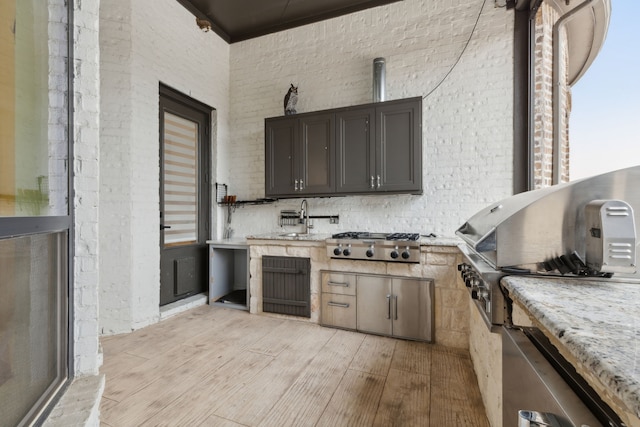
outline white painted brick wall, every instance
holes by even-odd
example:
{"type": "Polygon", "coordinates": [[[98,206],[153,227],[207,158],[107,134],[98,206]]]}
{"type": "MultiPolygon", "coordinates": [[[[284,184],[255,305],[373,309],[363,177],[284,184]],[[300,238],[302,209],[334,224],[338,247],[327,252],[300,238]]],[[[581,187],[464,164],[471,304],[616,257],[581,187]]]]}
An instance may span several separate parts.
{"type": "MultiPolygon", "coordinates": [[[[104,334],[125,332],[156,322],[159,317],[159,238],[159,127],[158,94],[160,81],[216,109],[212,146],[213,153],[219,140],[225,143],[229,137],[229,45],[212,32],[204,33],[195,25],[195,18],[175,0],[101,0],[101,72],[103,95],[101,105],[104,121],[101,128],[101,155],[103,159],[101,174],[101,238],[100,327],[104,334]]],[[[215,166],[210,176],[215,176],[215,166]]]]}
{"type": "Polygon", "coordinates": [[[98,347],[98,291],[99,273],[98,264],[99,250],[98,246],[99,234],[98,230],[99,160],[99,135],[100,113],[99,98],[100,94],[99,79],[98,20],[98,4],[94,2],[83,2],[75,5],[74,30],[74,122],[73,126],[74,138],[74,184],[75,196],[73,202],[75,213],[74,305],[74,367],[76,376],[97,375],[99,366],[98,347]]]}
{"type": "MultiPolygon", "coordinates": [[[[231,102],[229,142],[222,141],[218,153],[218,181],[229,184],[229,193],[247,199],[264,197],[264,118],[282,115],[282,100],[290,82],[299,85],[298,111],[302,112],[367,103],[372,101],[372,60],[377,57],[386,57],[387,100],[427,95],[451,68],[464,47],[482,4],[481,0],[439,1],[406,0],[354,14],[231,45],[231,102]]],[[[323,232],[351,229],[365,230],[434,232],[440,235],[452,235],[465,219],[486,205],[512,193],[513,13],[487,1],[473,37],[460,61],[442,85],[423,101],[423,195],[361,196],[310,199],[311,214],[340,214],[340,225],[329,225],[326,221],[316,220],[316,231],[323,232]]],[[[269,232],[277,228],[277,215],[281,209],[300,208],[298,199],[279,202],[269,206],[245,206],[234,212],[232,227],[236,236],[269,232]]],[[[217,230],[217,237],[223,236],[221,220],[217,230]]]]}

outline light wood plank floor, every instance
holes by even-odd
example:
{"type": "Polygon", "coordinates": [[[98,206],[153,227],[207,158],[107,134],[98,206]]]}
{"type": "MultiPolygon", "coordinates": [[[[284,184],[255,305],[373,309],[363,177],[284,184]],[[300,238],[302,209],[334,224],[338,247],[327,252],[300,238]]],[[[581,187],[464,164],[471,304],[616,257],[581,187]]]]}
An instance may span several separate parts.
{"type": "Polygon", "coordinates": [[[156,426],[408,426],[489,426],[468,353],[440,346],[344,331],[293,320],[287,320],[208,305],[196,308],[157,324],[128,334],[103,338],[104,364],[101,370],[106,376],[106,387],[101,403],[101,422],[103,427],[156,426]]]}

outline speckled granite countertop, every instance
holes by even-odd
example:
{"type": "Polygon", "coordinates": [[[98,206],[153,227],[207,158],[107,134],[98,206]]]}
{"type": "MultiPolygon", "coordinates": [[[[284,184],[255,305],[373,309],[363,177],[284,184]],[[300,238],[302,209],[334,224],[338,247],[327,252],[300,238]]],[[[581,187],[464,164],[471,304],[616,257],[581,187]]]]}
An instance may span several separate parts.
{"type": "Polygon", "coordinates": [[[570,354],[574,357],[595,376],[610,393],[620,399],[630,413],[640,418],[640,283],[626,283],[607,281],[574,280],[561,278],[555,279],[535,277],[512,276],[503,278],[501,282],[509,292],[512,299],[516,300],[545,328],[566,347],[570,354]]]}
{"type": "MultiPolygon", "coordinates": [[[[325,233],[318,233],[304,234],[296,236],[287,236],[288,232],[285,231],[246,236],[246,239],[251,240],[279,240],[298,241],[321,242],[331,237],[331,234],[325,233]]],[[[441,237],[423,237],[420,238],[420,244],[423,246],[458,246],[463,242],[461,238],[445,236],[441,237]]]]}

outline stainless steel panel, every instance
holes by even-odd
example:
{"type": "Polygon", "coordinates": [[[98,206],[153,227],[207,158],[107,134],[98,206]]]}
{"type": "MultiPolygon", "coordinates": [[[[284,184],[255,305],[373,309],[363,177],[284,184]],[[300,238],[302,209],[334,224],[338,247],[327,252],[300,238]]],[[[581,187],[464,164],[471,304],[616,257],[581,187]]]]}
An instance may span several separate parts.
{"type": "Polygon", "coordinates": [[[322,272],[322,292],[325,293],[352,295],[356,296],[356,274],[343,273],[345,274],[322,272]]]}
{"type": "Polygon", "coordinates": [[[404,279],[394,278],[392,281],[392,323],[393,335],[397,337],[429,341],[433,341],[434,319],[434,282],[430,280],[410,279],[404,279]]]}
{"type": "Polygon", "coordinates": [[[325,293],[322,293],[322,324],[326,326],[330,326],[349,329],[356,329],[356,296],[325,293]]]}
{"type": "Polygon", "coordinates": [[[359,275],[357,278],[357,329],[362,332],[368,332],[377,334],[392,335],[391,309],[391,279],[383,276],[371,276],[359,275]]]}
{"type": "Polygon", "coordinates": [[[560,426],[598,426],[602,424],[549,363],[522,331],[505,327],[502,331],[503,395],[503,426],[518,426],[518,410],[536,411],[554,414],[556,418],[561,422],[560,426]]]}
{"type": "Polygon", "coordinates": [[[493,269],[487,262],[463,244],[459,248],[463,254],[466,264],[472,267],[487,292],[482,298],[474,298],[474,303],[479,310],[483,319],[492,332],[499,332],[500,328],[505,322],[506,318],[505,313],[505,299],[499,284],[500,279],[507,274],[493,269]]]}
{"type": "Polygon", "coordinates": [[[593,200],[606,199],[624,200],[634,208],[635,223],[640,223],[640,165],[581,180],[516,195],[486,207],[473,216],[455,232],[496,268],[531,265],[575,251],[583,257],[585,253],[585,206],[593,200]]]}

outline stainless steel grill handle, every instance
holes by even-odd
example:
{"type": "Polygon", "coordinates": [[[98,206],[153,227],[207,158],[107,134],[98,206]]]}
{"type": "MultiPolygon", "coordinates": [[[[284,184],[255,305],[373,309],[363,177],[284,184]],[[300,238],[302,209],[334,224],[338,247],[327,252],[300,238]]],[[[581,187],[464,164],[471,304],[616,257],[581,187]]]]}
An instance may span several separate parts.
{"type": "Polygon", "coordinates": [[[518,410],[518,427],[542,427],[546,426],[555,427],[562,427],[562,426],[556,416],[550,413],[538,412],[539,411],[518,410]]]}

